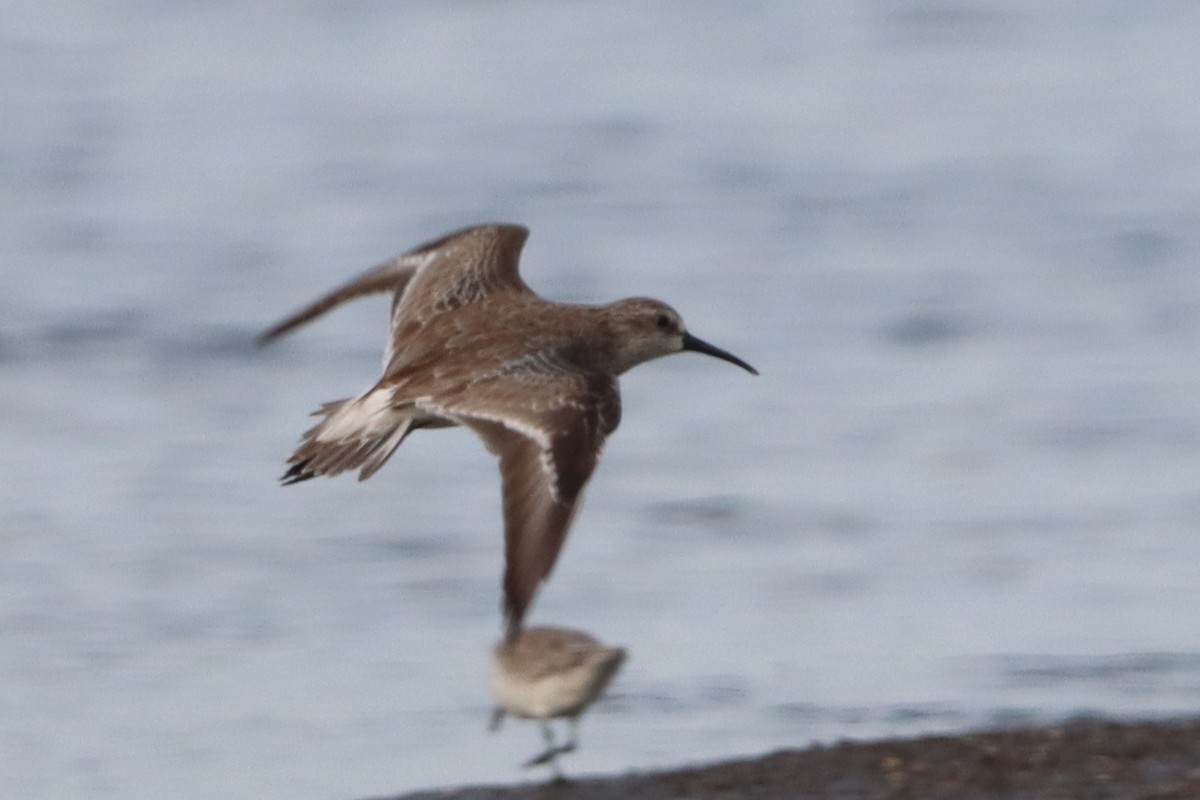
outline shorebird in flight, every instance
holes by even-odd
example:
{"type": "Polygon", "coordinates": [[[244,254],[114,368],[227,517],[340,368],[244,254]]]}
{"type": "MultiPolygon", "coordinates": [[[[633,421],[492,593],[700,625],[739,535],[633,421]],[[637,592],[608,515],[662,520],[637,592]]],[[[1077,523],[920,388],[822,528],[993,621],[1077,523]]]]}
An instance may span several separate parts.
{"type": "Polygon", "coordinates": [[[688,333],[678,313],[657,299],[634,298],[598,306],[557,303],[543,299],[526,286],[518,271],[518,260],[529,230],[514,224],[490,224],[458,230],[363,273],[265,331],[258,339],[265,344],[354,297],[392,292],[391,337],[385,352],[382,378],[362,395],[324,404],[314,415],[322,420],[304,434],[282,479],[284,485],[358,469],[360,481],[374,474],[413,430],[461,425],[472,429],[500,461],[505,539],[504,610],[509,638],[515,637],[536,592],[553,567],[585,485],[597,463],[606,437],[617,428],[621,412],[617,377],[641,362],[687,350],[723,359],[757,375],[747,362],[688,333]]]}

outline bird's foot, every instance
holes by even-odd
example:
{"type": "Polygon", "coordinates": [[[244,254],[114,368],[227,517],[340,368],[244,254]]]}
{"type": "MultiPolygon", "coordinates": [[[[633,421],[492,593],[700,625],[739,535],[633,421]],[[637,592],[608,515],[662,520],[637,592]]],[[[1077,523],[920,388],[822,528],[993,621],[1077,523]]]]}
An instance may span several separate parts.
{"type": "MultiPolygon", "coordinates": [[[[555,762],[558,756],[572,752],[575,748],[573,743],[560,746],[551,747],[544,752],[523,764],[523,768],[529,768],[555,762]]],[[[555,765],[557,774],[557,766],[555,765]]],[[[560,779],[562,774],[559,774],[560,779]]]]}

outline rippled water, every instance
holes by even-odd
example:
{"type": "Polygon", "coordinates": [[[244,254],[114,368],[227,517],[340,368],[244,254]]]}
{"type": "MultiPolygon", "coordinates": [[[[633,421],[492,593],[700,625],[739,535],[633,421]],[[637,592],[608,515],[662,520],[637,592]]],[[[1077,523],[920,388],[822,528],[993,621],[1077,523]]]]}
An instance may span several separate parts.
{"type": "Polygon", "coordinates": [[[940,730],[1093,711],[1110,715],[1192,714],[1200,704],[1200,162],[1200,8],[1186,3],[897,2],[884,4],[228,3],[9,4],[0,16],[0,254],[0,778],[11,797],[350,798],[463,782],[515,780],[540,741],[529,725],[488,736],[483,656],[498,630],[499,518],[495,464],[469,432],[415,435],[378,476],[278,488],[274,481],[313,407],[364,388],[377,374],[386,301],[362,302],[274,349],[254,350],[251,335],[284,312],[379,259],[461,224],[503,218],[532,226],[523,272],[548,297],[595,302],[638,293],[667,298],[699,334],[756,364],[760,379],[698,356],[669,359],[638,368],[624,380],[625,415],[533,621],[578,625],[632,650],[610,698],[585,723],[576,772],[640,769],[833,739],[940,730]]]}

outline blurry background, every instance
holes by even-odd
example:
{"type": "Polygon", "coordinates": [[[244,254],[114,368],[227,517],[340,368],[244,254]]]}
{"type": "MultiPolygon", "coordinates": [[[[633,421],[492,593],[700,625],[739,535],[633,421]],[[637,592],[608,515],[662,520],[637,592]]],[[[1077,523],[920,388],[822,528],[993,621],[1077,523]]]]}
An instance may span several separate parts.
{"type": "Polygon", "coordinates": [[[610,698],[586,721],[573,772],[643,769],[824,741],[1056,719],[1083,711],[1115,716],[1193,714],[1200,703],[1200,98],[1200,5],[1188,2],[978,1],[657,3],[13,2],[0,13],[0,779],[11,797],[353,798],[427,786],[516,779],[541,740],[529,724],[486,734],[485,654],[499,630],[500,526],[495,462],[464,430],[415,435],[373,481],[333,480],[280,489],[275,479],[317,404],[363,390],[377,377],[387,300],[363,301],[267,351],[250,345],[255,331],[357,271],[459,225],[498,219],[532,227],[523,267],[528,282],[551,299],[598,302],[641,293],[672,302],[696,333],[756,364],[759,379],[713,360],[683,355],[639,368],[624,379],[625,415],[532,621],[577,625],[632,650],[610,698]]]}

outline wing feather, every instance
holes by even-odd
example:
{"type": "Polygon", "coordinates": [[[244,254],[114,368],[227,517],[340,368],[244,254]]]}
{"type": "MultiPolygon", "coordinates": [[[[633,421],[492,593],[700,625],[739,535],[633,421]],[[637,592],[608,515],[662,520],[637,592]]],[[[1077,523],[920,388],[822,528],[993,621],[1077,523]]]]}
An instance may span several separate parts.
{"type": "Polygon", "coordinates": [[[428,254],[418,252],[401,255],[369,269],[294,312],[258,335],[256,340],[259,345],[265,345],[314,320],[346,302],[365,296],[392,291],[398,298],[421,264],[429,258],[428,254]]]}
{"type": "Polygon", "coordinates": [[[446,405],[443,413],[475,431],[500,461],[505,539],[504,608],[510,636],[517,631],[542,582],[549,576],[563,545],[569,526],[580,504],[584,488],[598,462],[606,437],[615,429],[620,417],[620,402],[615,379],[599,372],[564,372],[543,391],[529,392],[528,380],[499,379],[485,386],[475,385],[463,401],[446,405]]]}

